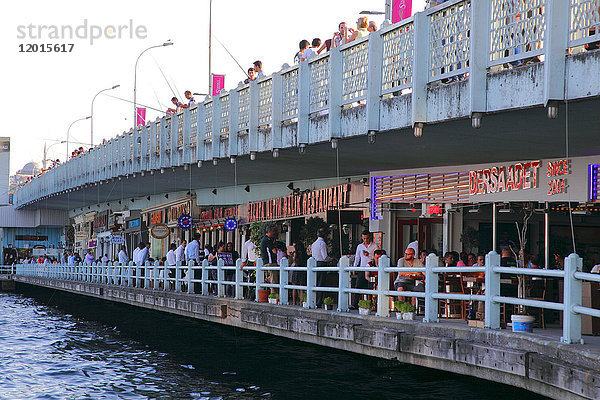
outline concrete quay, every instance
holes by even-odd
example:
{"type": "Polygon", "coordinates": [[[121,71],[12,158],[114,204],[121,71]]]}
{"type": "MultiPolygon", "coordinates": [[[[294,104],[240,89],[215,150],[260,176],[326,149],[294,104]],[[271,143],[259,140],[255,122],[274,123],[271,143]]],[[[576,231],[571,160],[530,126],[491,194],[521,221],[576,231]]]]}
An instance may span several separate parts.
{"type": "Polygon", "coordinates": [[[23,276],[13,276],[14,282],[48,288],[131,305],[270,334],[352,352],[476,377],[518,387],[556,399],[600,399],[600,338],[586,337],[586,345],[568,345],[560,343],[560,330],[540,330],[533,334],[519,334],[508,331],[472,328],[462,323],[423,323],[419,321],[398,321],[394,319],[318,310],[191,294],[177,293],[65,280],[23,276]]]}

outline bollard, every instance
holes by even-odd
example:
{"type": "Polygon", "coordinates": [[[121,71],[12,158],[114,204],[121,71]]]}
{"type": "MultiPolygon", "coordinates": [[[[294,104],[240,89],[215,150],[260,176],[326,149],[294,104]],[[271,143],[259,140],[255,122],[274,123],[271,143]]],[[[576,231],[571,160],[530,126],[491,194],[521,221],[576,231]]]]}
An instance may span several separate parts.
{"type": "MultiPolygon", "coordinates": [[[[169,266],[165,266],[164,274],[163,279],[163,291],[167,291],[169,288],[169,278],[170,268],[167,267],[169,266]]],[[[177,266],[177,261],[176,264],[177,266]]]]}
{"type": "Polygon", "coordinates": [[[582,300],[582,281],[575,278],[574,273],[582,270],[582,258],[573,253],[564,259],[564,300],[563,323],[563,334],[561,338],[561,342],[569,344],[574,343],[583,343],[581,336],[581,315],[573,311],[573,306],[581,306],[582,300]]]}
{"type": "Polygon", "coordinates": [[[177,262],[176,264],[175,279],[175,291],[177,292],[181,292],[181,262],[177,262]]]}
{"type": "Polygon", "coordinates": [[[208,276],[208,268],[209,264],[207,259],[202,260],[202,275],[201,273],[202,278],[201,279],[202,295],[207,296],[208,294],[208,282],[207,284],[208,276]]]}
{"type": "Polygon", "coordinates": [[[243,299],[243,290],[241,284],[243,280],[243,262],[241,258],[238,258],[236,261],[235,280],[236,284],[235,285],[235,299],[243,299]]]}
{"type": "Polygon", "coordinates": [[[390,278],[389,277],[389,272],[384,270],[390,266],[390,259],[386,254],[380,257],[378,264],[377,291],[378,292],[377,299],[377,316],[384,317],[389,317],[390,313],[389,298],[390,297],[383,292],[388,291],[390,278]]]}
{"type": "Polygon", "coordinates": [[[485,308],[484,327],[491,329],[500,329],[500,303],[496,302],[492,299],[496,296],[500,296],[500,273],[494,272],[494,268],[500,266],[500,255],[493,250],[486,255],[485,268],[485,308]]]}
{"type": "Polygon", "coordinates": [[[308,308],[316,308],[316,293],[314,289],[316,282],[316,273],[314,269],[317,263],[315,257],[310,257],[307,262],[307,296],[308,308]]]}
{"type": "Polygon", "coordinates": [[[289,263],[287,258],[283,257],[280,261],[279,266],[280,273],[279,274],[279,300],[280,304],[284,305],[288,305],[289,301],[288,300],[289,296],[287,287],[288,283],[289,272],[287,268],[289,263]]]}
{"type": "Polygon", "coordinates": [[[150,283],[153,277],[151,275],[151,271],[152,271],[150,262],[146,260],[144,267],[143,287],[146,289],[150,289],[150,283]]]}
{"type": "Polygon", "coordinates": [[[193,282],[192,281],[194,277],[194,268],[195,264],[194,260],[189,260],[188,264],[187,273],[186,271],[187,290],[188,294],[192,294],[196,292],[195,291],[194,287],[195,283],[193,282]]]}
{"type": "MultiPolygon", "coordinates": [[[[159,270],[158,268],[160,263],[157,259],[154,264],[153,273],[153,282],[152,286],[153,290],[158,290],[159,288],[159,279],[160,281],[159,274],[159,270]]],[[[165,268],[166,270],[166,265],[165,268]]],[[[164,274],[164,269],[163,272],[164,274]]]]}
{"type": "Polygon", "coordinates": [[[339,268],[338,277],[339,277],[338,292],[338,312],[349,312],[349,294],[347,293],[347,289],[350,288],[350,281],[351,283],[350,273],[347,268],[349,268],[349,258],[346,256],[342,256],[340,259],[338,264],[339,268]]]}
{"type": "Polygon", "coordinates": [[[425,315],[422,322],[439,322],[438,316],[439,308],[438,300],[433,298],[433,294],[438,292],[438,276],[432,269],[439,266],[439,260],[438,256],[432,253],[427,256],[425,268],[425,315]]]}
{"type": "Polygon", "coordinates": [[[264,278],[263,261],[260,257],[256,263],[256,272],[255,293],[255,301],[257,302],[259,301],[259,297],[258,290],[262,289],[262,285],[264,284],[264,278]]]}
{"type": "Polygon", "coordinates": [[[222,259],[218,259],[217,262],[217,296],[220,297],[225,297],[225,285],[223,284],[224,280],[224,272],[223,268],[224,266],[224,262],[222,259]]]}

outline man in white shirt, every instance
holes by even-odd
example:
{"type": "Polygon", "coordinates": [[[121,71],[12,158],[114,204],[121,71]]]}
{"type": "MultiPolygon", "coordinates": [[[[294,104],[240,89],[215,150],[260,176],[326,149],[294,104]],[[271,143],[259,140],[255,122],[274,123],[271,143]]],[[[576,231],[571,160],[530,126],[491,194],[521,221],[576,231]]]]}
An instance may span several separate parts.
{"type": "Polygon", "coordinates": [[[175,251],[175,260],[176,262],[179,261],[183,264],[185,263],[185,250],[187,241],[183,240],[180,245],[179,245],[175,251]]]}
{"type": "Polygon", "coordinates": [[[315,37],[312,41],[312,46],[308,48],[302,53],[301,57],[301,61],[304,61],[309,59],[317,55],[317,51],[321,45],[321,39],[315,37]]]}
{"type": "MultiPolygon", "coordinates": [[[[362,232],[362,238],[363,242],[358,245],[356,251],[354,265],[356,267],[368,267],[370,262],[373,261],[374,252],[377,248],[377,246],[373,241],[373,235],[370,231],[366,230],[362,232]]],[[[366,278],[365,272],[359,271],[357,275],[355,287],[359,289],[368,289],[368,282],[366,278]]],[[[358,307],[358,302],[362,296],[360,295],[352,295],[352,307],[353,309],[358,307]]]]}
{"type": "Polygon", "coordinates": [[[251,266],[255,264],[258,259],[258,256],[256,252],[256,245],[249,238],[244,244],[242,250],[242,256],[243,266],[247,265],[251,266]]]}
{"type": "Polygon", "coordinates": [[[136,265],[138,264],[139,260],[139,253],[140,251],[144,246],[142,241],[133,251],[132,258],[133,263],[136,265]]]}
{"type": "Polygon", "coordinates": [[[166,256],[167,260],[167,265],[170,266],[175,266],[176,264],[176,252],[175,254],[176,249],[176,245],[177,244],[173,243],[170,245],[170,249],[168,252],[166,256]]]}
{"type": "Polygon", "coordinates": [[[101,258],[101,262],[105,264],[109,261],[109,259],[107,255],[106,254],[101,258]]]}
{"type": "Polygon", "coordinates": [[[193,240],[189,243],[185,249],[185,254],[186,262],[190,260],[193,260],[198,266],[199,262],[199,241],[198,243],[199,236],[195,235],[193,240]]]}
{"type": "Polygon", "coordinates": [[[120,252],[118,254],[118,260],[121,265],[127,265],[129,258],[126,252],[126,246],[122,244],[120,252]]]}
{"type": "Polygon", "coordinates": [[[141,266],[145,265],[145,262],[149,260],[149,254],[150,242],[146,243],[144,247],[141,248],[138,254],[138,261],[137,265],[141,266]]]}
{"type": "MultiPolygon", "coordinates": [[[[311,248],[311,252],[312,256],[317,262],[317,267],[322,267],[326,266],[331,263],[331,259],[327,253],[327,246],[325,239],[328,234],[327,228],[322,227],[318,229],[317,235],[318,237],[316,241],[312,243],[311,248]]],[[[326,286],[327,276],[327,272],[317,272],[317,286],[322,287],[326,286]]],[[[317,292],[317,307],[320,307],[322,305],[325,294],[324,292],[317,292]]]]}

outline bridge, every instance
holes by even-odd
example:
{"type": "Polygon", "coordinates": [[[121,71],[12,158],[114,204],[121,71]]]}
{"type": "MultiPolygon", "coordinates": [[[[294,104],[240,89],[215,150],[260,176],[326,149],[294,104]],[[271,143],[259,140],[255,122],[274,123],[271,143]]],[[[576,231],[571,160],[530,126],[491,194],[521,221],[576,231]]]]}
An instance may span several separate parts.
{"type": "Polygon", "coordinates": [[[598,154],[597,128],[600,122],[600,51],[584,51],[584,47],[600,40],[598,3],[593,0],[529,0],[515,4],[509,0],[471,1],[452,0],[394,25],[385,25],[381,30],[294,66],[284,65],[280,71],[212,97],[180,113],[164,117],[124,133],[44,174],[15,193],[14,203],[17,208],[42,208],[72,209],[99,203],[98,185],[129,179],[122,190],[105,190],[103,201],[147,196],[149,184],[165,192],[283,181],[364,175],[382,169],[449,165],[462,163],[466,154],[471,163],[564,156],[565,133],[568,137],[570,157],[598,154]]]}
{"type": "Polygon", "coordinates": [[[314,258],[310,258],[307,267],[289,267],[285,258],[278,266],[264,266],[260,260],[255,267],[243,266],[241,261],[227,267],[221,259],[216,266],[210,266],[206,260],[201,266],[176,264],[172,278],[165,267],[154,264],[124,266],[117,263],[100,264],[58,265],[24,264],[8,267],[16,283],[44,287],[244,328],[340,349],[478,377],[520,387],[558,399],[596,399],[600,397],[600,341],[595,337],[581,338],[581,315],[600,317],[600,310],[582,306],[582,281],[600,282],[600,275],[579,272],[583,260],[574,254],[565,259],[565,269],[561,271],[500,267],[500,255],[492,252],[487,255],[485,267],[438,267],[438,256],[429,255],[424,268],[391,267],[389,257],[382,257],[377,268],[349,267],[348,258],[343,257],[337,266],[317,267],[314,258]],[[563,311],[563,330],[549,329],[537,330],[533,333],[513,333],[498,329],[501,322],[501,307],[509,304],[563,311]],[[554,278],[563,280],[565,297],[561,303],[501,296],[501,273],[521,276],[554,278]],[[440,322],[438,315],[444,301],[464,300],[485,303],[485,327],[477,328],[454,322],[440,322]],[[443,293],[438,291],[438,281],[445,273],[485,273],[485,295],[443,293]],[[403,296],[423,299],[424,317],[408,321],[392,318],[397,312],[390,311],[390,296],[403,296]],[[425,292],[389,291],[386,284],[394,272],[420,272],[425,274],[425,292]],[[348,309],[351,294],[375,296],[376,315],[359,315],[348,309]],[[374,290],[350,288],[350,272],[365,271],[378,272],[378,288],[374,290]],[[293,289],[306,290],[306,300],[302,307],[288,305],[288,292],[293,289]],[[279,293],[277,305],[258,303],[260,290],[278,289],[279,293]],[[319,293],[337,300],[333,311],[315,309],[319,293]],[[334,286],[317,286],[317,273],[335,274],[339,284],[334,286]],[[288,284],[289,274],[299,270],[307,273],[307,285],[301,286],[288,284]],[[276,271],[281,278],[278,284],[265,282],[266,271],[276,271]],[[243,276],[250,272],[256,274],[253,281],[243,276]]]}

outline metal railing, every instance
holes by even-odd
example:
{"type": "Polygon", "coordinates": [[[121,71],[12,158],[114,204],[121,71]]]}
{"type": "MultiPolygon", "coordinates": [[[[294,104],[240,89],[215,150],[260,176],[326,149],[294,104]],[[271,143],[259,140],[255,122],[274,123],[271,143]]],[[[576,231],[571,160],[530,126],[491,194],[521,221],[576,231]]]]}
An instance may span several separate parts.
{"type": "Polygon", "coordinates": [[[68,265],[50,264],[21,264],[0,269],[17,275],[79,281],[102,284],[168,291],[195,293],[240,299],[259,298],[259,290],[267,289],[279,292],[279,304],[288,305],[290,290],[301,290],[306,292],[305,308],[316,308],[326,293],[337,298],[337,312],[349,312],[351,296],[376,296],[376,316],[390,317],[390,298],[399,297],[419,298],[424,299],[424,322],[439,322],[440,301],[477,301],[485,303],[485,314],[484,327],[499,330],[501,319],[501,304],[508,304],[559,311],[563,312],[563,333],[561,341],[565,343],[581,343],[581,316],[585,315],[600,318],[600,310],[582,306],[582,281],[600,282],[600,275],[581,272],[582,259],[574,253],[564,259],[565,270],[554,270],[502,267],[498,253],[490,252],[486,257],[486,265],[481,267],[440,267],[438,257],[432,253],[427,257],[425,267],[392,267],[387,256],[381,257],[377,267],[350,267],[348,257],[342,257],[336,266],[318,266],[314,257],[309,259],[306,267],[290,267],[286,258],[282,259],[279,265],[265,266],[260,259],[255,266],[244,266],[240,258],[234,266],[226,266],[220,258],[215,266],[205,260],[197,267],[192,260],[186,265],[160,266],[158,262],[141,266],[130,263],[126,267],[117,263],[68,265]],[[563,279],[564,299],[562,303],[540,300],[502,296],[500,292],[500,274],[563,279]],[[467,274],[485,273],[485,294],[445,293],[438,289],[441,274],[467,274]],[[389,290],[391,276],[396,273],[424,274],[424,291],[405,291],[389,290]],[[351,288],[351,273],[377,272],[376,288],[371,289],[351,288]],[[306,285],[290,284],[290,277],[295,270],[306,274],[306,285]],[[337,286],[319,286],[318,282],[326,282],[320,274],[337,274],[337,286]],[[267,280],[266,274],[274,274],[278,279],[267,280]]]}
{"type": "Polygon", "coordinates": [[[292,146],[302,147],[308,144],[343,136],[341,108],[350,104],[366,105],[366,130],[351,135],[380,131],[380,103],[383,97],[410,95],[412,111],[400,128],[412,127],[416,123],[435,122],[427,111],[427,91],[430,86],[460,80],[471,84],[470,107],[467,114],[486,111],[486,83],[488,68],[512,67],[531,62],[543,62],[546,77],[558,77],[545,81],[543,99],[535,104],[543,105],[564,95],[564,81],[565,55],[571,48],[600,41],[600,0],[491,0],[475,2],[468,0],[451,0],[393,25],[386,25],[366,37],[331,50],[293,67],[285,66],[279,71],[214,97],[210,97],[176,115],[168,116],[118,136],[80,156],[54,168],[17,191],[14,197],[15,206],[20,207],[44,197],[137,172],[148,171],[260,151],[258,144],[259,130],[271,130],[270,151],[281,146],[281,126],[284,121],[297,120],[298,125],[292,146]],[[307,122],[313,115],[327,114],[329,137],[314,131],[320,128],[307,122]],[[208,144],[220,135],[234,137],[220,147],[208,144]],[[238,143],[237,135],[246,135],[243,144],[238,143]],[[182,154],[173,156],[175,146],[182,154]],[[137,145],[139,152],[128,151],[137,145]]]}

